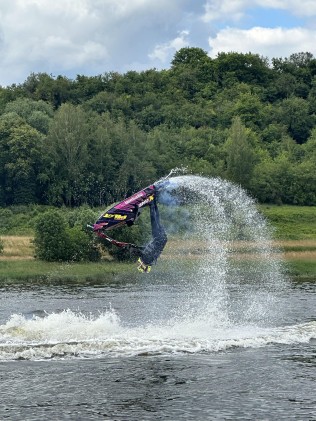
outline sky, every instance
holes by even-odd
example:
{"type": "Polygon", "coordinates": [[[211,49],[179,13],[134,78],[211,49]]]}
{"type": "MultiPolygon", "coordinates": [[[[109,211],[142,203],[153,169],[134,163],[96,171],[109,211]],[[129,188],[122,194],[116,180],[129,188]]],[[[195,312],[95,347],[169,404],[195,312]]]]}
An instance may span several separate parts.
{"type": "Polygon", "coordinates": [[[231,52],[252,53],[269,58],[278,57],[287,57],[296,52],[309,52],[316,56],[316,0],[0,0],[0,86],[23,83],[30,74],[44,72],[56,77],[60,75],[73,79],[78,75],[94,76],[113,71],[124,73],[130,70],[140,71],[155,68],[159,70],[169,68],[175,52],[184,47],[199,47],[206,51],[210,57],[215,58],[219,52],[231,52]]]}

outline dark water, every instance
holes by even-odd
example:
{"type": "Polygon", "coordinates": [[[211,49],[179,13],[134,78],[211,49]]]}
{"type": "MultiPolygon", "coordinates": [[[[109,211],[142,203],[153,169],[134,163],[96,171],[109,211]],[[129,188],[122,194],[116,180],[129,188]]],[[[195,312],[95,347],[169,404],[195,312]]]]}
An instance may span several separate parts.
{"type": "Polygon", "coordinates": [[[25,285],[7,286],[0,289],[1,304],[0,315],[0,420],[168,420],[316,420],[316,283],[295,284],[291,283],[276,296],[264,301],[260,309],[260,300],[256,300],[257,311],[264,316],[252,319],[253,310],[240,311],[241,304],[245,307],[248,301],[241,298],[249,296],[250,285],[226,285],[225,303],[216,301],[216,307],[212,303],[212,293],[199,304],[197,294],[190,300],[190,289],[183,280],[173,282],[149,276],[122,283],[91,285],[25,285]]]}

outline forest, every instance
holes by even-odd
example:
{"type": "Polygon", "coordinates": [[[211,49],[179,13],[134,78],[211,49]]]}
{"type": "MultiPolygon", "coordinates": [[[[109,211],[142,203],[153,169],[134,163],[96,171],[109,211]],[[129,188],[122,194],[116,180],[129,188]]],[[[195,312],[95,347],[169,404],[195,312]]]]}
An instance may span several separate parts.
{"type": "Polygon", "coordinates": [[[169,70],[130,71],[124,74],[110,72],[94,76],[79,75],[73,80],[61,75],[55,76],[44,73],[31,73],[23,83],[0,88],[0,206],[34,204],[77,207],[86,204],[90,206],[103,206],[121,199],[167,174],[172,168],[184,167],[191,173],[227,179],[241,186],[261,203],[304,205],[316,205],[316,58],[309,52],[296,53],[287,58],[276,58],[269,60],[256,54],[222,53],[212,60],[203,49],[187,47],[179,50],[174,56],[169,70]]]}

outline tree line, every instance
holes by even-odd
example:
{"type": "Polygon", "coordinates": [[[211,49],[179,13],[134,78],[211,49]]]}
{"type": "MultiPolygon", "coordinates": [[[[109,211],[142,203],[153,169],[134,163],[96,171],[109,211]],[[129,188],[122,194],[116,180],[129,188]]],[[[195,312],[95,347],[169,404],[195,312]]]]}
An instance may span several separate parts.
{"type": "Polygon", "coordinates": [[[45,73],[30,74],[24,83],[0,88],[0,206],[37,203],[58,206],[102,206],[121,199],[166,174],[174,167],[185,167],[192,173],[222,177],[240,185],[262,203],[316,205],[316,60],[311,53],[296,53],[287,58],[275,58],[270,61],[256,54],[222,53],[212,60],[203,49],[187,47],[176,52],[169,70],[130,71],[124,74],[112,72],[90,77],[79,75],[73,80],[63,76],[54,77],[45,73]]]}

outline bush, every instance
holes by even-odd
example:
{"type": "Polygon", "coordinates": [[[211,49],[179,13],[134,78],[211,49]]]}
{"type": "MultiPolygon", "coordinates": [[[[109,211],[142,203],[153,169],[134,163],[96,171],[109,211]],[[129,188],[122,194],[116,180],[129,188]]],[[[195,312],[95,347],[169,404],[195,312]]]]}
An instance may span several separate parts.
{"type": "Polygon", "coordinates": [[[47,206],[37,205],[27,205],[29,206],[21,205],[13,205],[13,206],[2,208],[0,206],[0,233],[8,235],[34,235],[34,229],[35,221],[38,215],[42,214],[49,209],[47,206]]]}
{"type": "Polygon", "coordinates": [[[70,228],[60,211],[50,210],[38,217],[35,226],[35,236],[34,241],[36,257],[42,260],[51,261],[72,261],[91,260],[96,261],[100,259],[100,253],[89,233],[84,231],[78,226],[70,228]]]}
{"type": "Polygon", "coordinates": [[[6,208],[0,208],[0,232],[2,233],[6,233],[10,228],[12,224],[13,220],[13,215],[12,211],[6,208]]]}
{"type": "Polygon", "coordinates": [[[99,215],[99,212],[94,211],[86,205],[79,208],[77,208],[71,211],[68,217],[68,222],[70,227],[79,226],[84,232],[86,229],[87,224],[91,225],[95,224],[94,223],[97,219],[99,215]]]}
{"type": "Polygon", "coordinates": [[[4,246],[4,244],[1,238],[0,239],[0,254],[4,253],[3,252],[4,246]]]}
{"type": "Polygon", "coordinates": [[[51,261],[65,261],[69,260],[70,239],[66,229],[67,229],[66,221],[58,211],[51,210],[39,216],[35,225],[35,239],[34,237],[35,253],[36,257],[42,260],[51,261]]]}
{"type": "Polygon", "coordinates": [[[82,230],[78,225],[74,227],[67,230],[70,241],[69,252],[69,260],[74,261],[96,261],[100,260],[101,255],[99,250],[93,238],[86,232],[82,230]]]}

